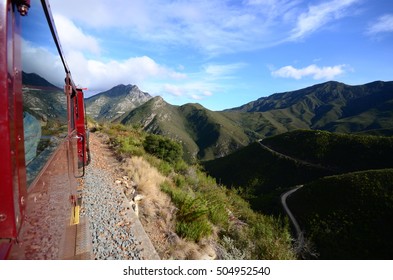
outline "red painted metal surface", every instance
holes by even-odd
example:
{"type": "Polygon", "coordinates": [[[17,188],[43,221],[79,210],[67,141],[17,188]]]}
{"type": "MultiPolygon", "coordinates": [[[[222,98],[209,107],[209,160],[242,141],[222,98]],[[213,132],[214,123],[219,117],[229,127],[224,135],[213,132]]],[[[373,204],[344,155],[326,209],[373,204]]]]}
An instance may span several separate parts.
{"type": "Polygon", "coordinates": [[[87,127],[86,129],[85,117],[84,94],[82,89],[77,89],[76,93],[75,106],[75,116],[76,128],[79,139],[78,144],[78,155],[79,163],[86,166],[89,162],[89,158],[88,153],[89,153],[88,142],[87,127]]]}
{"type": "Polygon", "coordinates": [[[9,258],[14,259],[63,259],[72,257],[75,252],[75,245],[76,227],[70,225],[73,202],[71,198],[76,196],[76,191],[77,182],[73,175],[68,172],[74,170],[70,158],[73,154],[72,150],[75,146],[70,137],[63,142],[49,160],[39,175],[29,188],[25,221],[18,238],[18,244],[14,244],[9,258]]]}
{"type": "MultiPolygon", "coordinates": [[[[15,236],[15,228],[10,218],[13,217],[13,201],[12,197],[13,171],[13,143],[14,139],[11,138],[13,128],[10,122],[10,118],[9,109],[12,103],[9,97],[9,88],[12,84],[13,77],[8,74],[8,66],[7,62],[8,58],[8,48],[2,47],[0,49],[0,131],[1,138],[0,139],[0,154],[2,155],[2,159],[0,162],[0,177],[2,182],[0,186],[0,237],[10,236],[9,237],[15,236]]],[[[10,5],[8,1],[2,0],[0,2],[0,22],[7,23],[9,16],[9,12],[8,12],[10,5]]],[[[0,24],[0,46],[6,46],[7,46],[7,24],[0,24]]]]}
{"type": "Polygon", "coordinates": [[[0,176],[1,180],[0,191],[0,238],[4,239],[9,239],[12,243],[17,237],[17,233],[22,223],[24,211],[24,204],[26,193],[25,183],[26,175],[24,158],[23,129],[23,116],[22,112],[23,108],[21,92],[21,70],[19,14],[15,12],[16,6],[9,1],[0,1],[0,21],[4,24],[0,24],[0,47],[1,45],[0,58],[0,132],[1,137],[0,144],[0,153],[2,157],[0,168],[0,176]]]}
{"type": "Polygon", "coordinates": [[[59,145],[47,161],[44,167],[27,190],[24,143],[21,53],[20,17],[27,12],[31,2],[27,0],[0,0],[0,156],[0,259],[68,259],[74,257],[75,251],[76,225],[71,225],[72,207],[76,205],[73,197],[77,197],[77,182],[75,178],[79,174],[78,160],[86,160],[85,154],[87,145],[85,128],[83,92],[75,88],[68,67],[65,62],[50,13],[49,6],[46,0],[41,0],[53,36],[64,64],[66,80],[65,92],[67,99],[68,134],[59,145]],[[82,136],[85,141],[79,141],[82,136]]]}

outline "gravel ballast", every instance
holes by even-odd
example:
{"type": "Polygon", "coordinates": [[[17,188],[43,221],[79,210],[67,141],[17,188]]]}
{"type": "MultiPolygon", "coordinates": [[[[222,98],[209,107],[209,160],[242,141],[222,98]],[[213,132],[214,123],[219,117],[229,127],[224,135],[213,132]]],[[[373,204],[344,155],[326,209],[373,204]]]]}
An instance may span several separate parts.
{"type": "Polygon", "coordinates": [[[96,259],[124,259],[140,260],[142,248],[140,243],[134,235],[131,222],[127,215],[130,210],[130,206],[123,202],[125,198],[121,189],[116,186],[110,178],[110,175],[104,170],[88,168],[85,178],[83,192],[83,205],[84,211],[81,213],[88,216],[89,222],[89,226],[92,236],[93,253],[96,259]]]}
{"type": "Polygon", "coordinates": [[[131,206],[134,203],[129,201],[124,193],[124,187],[120,184],[116,183],[116,178],[122,175],[119,166],[119,162],[114,158],[112,153],[103,140],[95,135],[91,135],[90,144],[92,159],[90,165],[86,168],[86,172],[82,184],[82,200],[81,217],[86,216],[88,220],[89,228],[91,235],[93,256],[96,260],[141,260],[160,259],[156,251],[137,216],[131,206]]]}

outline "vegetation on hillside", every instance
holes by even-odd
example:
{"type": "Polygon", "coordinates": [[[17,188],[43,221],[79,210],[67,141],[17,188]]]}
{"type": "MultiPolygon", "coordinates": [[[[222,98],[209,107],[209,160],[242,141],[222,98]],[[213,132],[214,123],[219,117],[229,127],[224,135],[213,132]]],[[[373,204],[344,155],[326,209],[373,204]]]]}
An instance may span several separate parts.
{"type": "Polygon", "coordinates": [[[203,165],[208,173],[227,186],[241,187],[248,193],[254,196],[249,200],[254,208],[263,211],[277,213],[279,206],[279,196],[285,188],[307,183],[324,176],[345,173],[351,171],[385,168],[393,167],[393,138],[376,136],[333,133],[323,131],[297,130],[263,139],[262,145],[256,142],[228,156],[211,161],[204,162],[203,165]],[[263,144],[271,148],[275,153],[264,148],[263,144]]]}
{"type": "Polygon", "coordinates": [[[241,189],[244,196],[251,204],[253,209],[269,213],[273,213],[277,214],[281,212],[281,207],[279,199],[282,192],[287,188],[325,176],[331,174],[331,171],[279,157],[263,147],[257,142],[256,142],[228,156],[215,160],[202,163],[207,173],[212,176],[225,185],[231,187],[241,189]]]}
{"type": "Polygon", "coordinates": [[[291,132],[265,139],[261,143],[255,143],[226,157],[204,163],[207,172],[225,184],[243,189],[243,197],[248,198],[253,208],[264,212],[278,214],[280,208],[279,199],[285,188],[306,184],[292,196],[290,208],[295,210],[295,214],[300,220],[306,236],[310,242],[314,244],[321,258],[345,259],[350,258],[360,259],[391,258],[391,242],[388,236],[393,233],[391,227],[386,225],[393,217],[393,184],[392,171],[393,163],[393,138],[376,136],[343,134],[320,131],[300,131],[291,132]],[[349,173],[355,171],[362,172],[349,173]]]}
{"type": "Polygon", "coordinates": [[[145,131],[156,134],[160,134],[181,142],[184,152],[183,158],[188,162],[194,162],[201,159],[211,159],[226,155],[235,150],[248,144],[250,137],[246,134],[242,128],[219,112],[210,111],[198,104],[188,104],[181,106],[175,106],[167,103],[160,97],[156,97],[137,108],[124,117],[121,123],[125,125],[137,125],[142,127],[145,131]]]}
{"type": "Polygon", "coordinates": [[[274,137],[264,139],[262,143],[270,147],[274,150],[299,159],[317,163],[324,166],[333,167],[338,172],[346,172],[350,171],[385,168],[393,166],[393,137],[386,137],[366,135],[359,135],[336,133],[332,133],[324,131],[306,130],[298,130],[292,132],[284,133],[274,137]]]}
{"type": "Polygon", "coordinates": [[[293,194],[288,200],[288,204],[298,219],[306,234],[306,237],[314,243],[321,259],[392,259],[393,253],[393,225],[390,221],[393,221],[393,169],[384,169],[351,173],[323,178],[306,185],[293,194]]]}
{"type": "Polygon", "coordinates": [[[167,138],[154,136],[145,132],[139,128],[134,128],[117,124],[113,125],[106,124],[97,128],[110,136],[110,141],[119,157],[126,158],[134,155],[142,156],[168,178],[161,184],[161,190],[168,194],[176,208],[174,229],[179,236],[191,242],[201,242],[206,239],[217,244],[217,257],[224,259],[294,259],[295,255],[292,248],[288,222],[278,217],[264,215],[251,210],[249,205],[236,191],[217,184],[215,180],[207,175],[196,165],[188,165],[181,158],[182,151],[176,142],[167,138]]]}
{"type": "Polygon", "coordinates": [[[159,135],[150,134],[146,136],[146,137],[143,143],[143,148],[149,153],[157,157],[170,163],[177,163],[182,159],[183,153],[182,147],[179,143],[172,140],[159,135]]]}
{"type": "Polygon", "coordinates": [[[318,129],[336,132],[358,132],[377,133],[380,135],[390,135],[393,129],[393,125],[391,121],[393,117],[393,82],[385,82],[379,81],[357,86],[351,86],[337,82],[331,81],[294,91],[279,93],[253,101],[240,107],[227,110],[230,112],[257,112],[261,114],[269,121],[271,126],[282,132],[284,127],[289,131],[296,129],[318,129]]]}

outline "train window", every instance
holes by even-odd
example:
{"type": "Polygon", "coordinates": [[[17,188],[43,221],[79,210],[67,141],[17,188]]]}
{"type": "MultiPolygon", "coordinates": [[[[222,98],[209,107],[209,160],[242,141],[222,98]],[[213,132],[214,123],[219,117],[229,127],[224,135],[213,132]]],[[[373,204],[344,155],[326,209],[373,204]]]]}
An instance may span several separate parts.
{"type": "Polygon", "coordinates": [[[39,0],[33,0],[29,14],[23,18],[22,25],[22,67],[23,117],[25,140],[25,155],[28,186],[33,181],[55,150],[62,138],[66,137],[67,133],[67,101],[63,89],[64,85],[65,73],[63,65],[52,36],[41,4],[39,0]]]}

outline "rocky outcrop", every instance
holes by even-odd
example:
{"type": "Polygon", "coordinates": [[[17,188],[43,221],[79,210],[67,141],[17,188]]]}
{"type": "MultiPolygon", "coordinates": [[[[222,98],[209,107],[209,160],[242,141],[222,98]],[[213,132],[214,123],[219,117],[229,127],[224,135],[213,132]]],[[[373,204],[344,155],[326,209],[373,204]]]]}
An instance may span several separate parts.
{"type": "Polygon", "coordinates": [[[152,98],[150,94],[142,91],[135,85],[118,85],[107,91],[98,94],[86,99],[86,110],[87,114],[91,116],[97,120],[108,121],[112,121],[117,119],[121,119],[122,116],[127,114],[135,108],[143,104],[152,98]]]}

